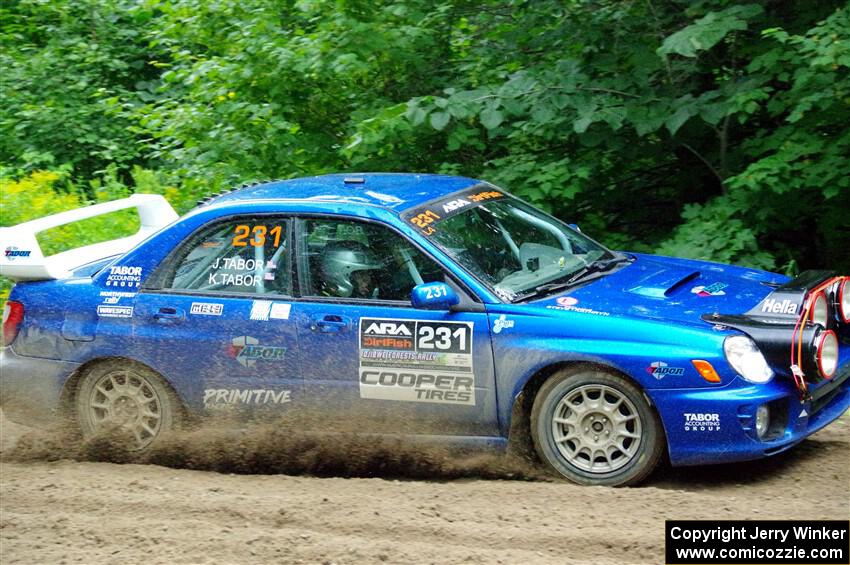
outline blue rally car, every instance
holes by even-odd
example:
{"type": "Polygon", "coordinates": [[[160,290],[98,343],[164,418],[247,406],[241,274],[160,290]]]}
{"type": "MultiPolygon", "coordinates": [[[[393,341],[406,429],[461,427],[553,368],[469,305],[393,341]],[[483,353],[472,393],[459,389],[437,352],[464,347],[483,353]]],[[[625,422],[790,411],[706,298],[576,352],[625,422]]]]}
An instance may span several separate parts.
{"type": "Polygon", "coordinates": [[[209,199],[180,219],[160,196],[140,195],[36,220],[0,231],[0,274],[18,280],[4,309],[1,397],[8,418],[28,422],[72,415],[85,435],[118,425],[133,433],[136,449],[148,449],[189,416],[221,412],[275,415],[299,408],[318,409],[331,420],[358,414],[366,430],[455,444],[506,447],[510,439],[529,436],[542,462],[564,477],[583,484],[628,485],[647,477],[665,453],[674,466],[756,459],[783,451],[838,418],[850,404],[850,282],[828,271],[808,271],[793,280],[778,274],[711,263],[613,251],[487,182],[445,175],[366,174],[347,177],[334,175],[247,186],[209,199]],[[142,227],[137,235],[44,257],[35,236],[40,230],[125,208],[137,208],[142,227]]]}

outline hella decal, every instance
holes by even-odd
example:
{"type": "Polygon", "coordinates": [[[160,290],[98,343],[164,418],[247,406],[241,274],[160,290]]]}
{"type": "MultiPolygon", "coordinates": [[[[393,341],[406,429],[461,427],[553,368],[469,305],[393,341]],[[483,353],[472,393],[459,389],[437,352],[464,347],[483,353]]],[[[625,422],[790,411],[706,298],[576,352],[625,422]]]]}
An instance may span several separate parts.
{"type": "Polygon", "coordinates": [[[795,315],[797,314],[799,306],[798,304],[787,299],[781,300],[782,301],[772,298],[768,298],[762,302],[761,312],[766,313],[778,314],[795,315]]]}

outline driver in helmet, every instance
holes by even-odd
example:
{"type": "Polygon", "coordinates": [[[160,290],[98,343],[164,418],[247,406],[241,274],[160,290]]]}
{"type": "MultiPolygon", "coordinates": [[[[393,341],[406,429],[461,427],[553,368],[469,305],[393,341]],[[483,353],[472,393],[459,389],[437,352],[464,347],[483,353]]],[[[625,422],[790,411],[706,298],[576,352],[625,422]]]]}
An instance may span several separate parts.
{"type": "Polygon", "coordinates": [[[321,263],[321,272],[322,276],[321,287],[322,294],[329,296],[349,298],[379,298],[378,279],[377,272],[382,266],[371,251],[363,245],[353,240],[328,243],[322,254],[321,263]]]}

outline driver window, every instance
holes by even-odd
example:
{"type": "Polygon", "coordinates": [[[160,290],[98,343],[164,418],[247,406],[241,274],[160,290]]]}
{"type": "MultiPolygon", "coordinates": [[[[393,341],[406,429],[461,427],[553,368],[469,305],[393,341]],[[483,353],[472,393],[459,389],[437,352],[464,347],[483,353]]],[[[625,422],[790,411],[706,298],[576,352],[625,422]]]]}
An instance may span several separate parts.
{"type": "Polygon", "coordinates": [[[419,284],[444,280],[442,269],[436,263],[399,235],[380,225],[343,220],[327,219],[305,220],[306,243],[305,295],[321,297],[409,301],[413,287],[419,284]]]}
{"type": "Polygon", "coordinates": [[[212,226],[190,241],[185,255],[176,268],[170,287],[174,289],[235,293],[291,295],[290,247],[287,238],[287,220],[267,217],[245,217],[212,226]]]}

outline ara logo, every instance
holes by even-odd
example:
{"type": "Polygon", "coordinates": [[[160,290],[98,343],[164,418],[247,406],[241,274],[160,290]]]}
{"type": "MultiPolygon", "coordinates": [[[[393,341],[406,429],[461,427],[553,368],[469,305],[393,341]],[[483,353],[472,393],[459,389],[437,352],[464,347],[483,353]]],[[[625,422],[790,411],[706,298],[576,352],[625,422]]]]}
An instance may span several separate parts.
{"type": "Polygon", "coordinates": [[[406,336],[410,337],[412,334],[411,330],[408,325],[404,323],[384,322],[373,322],[366,328],[365,333],[372,335],[406,336]]]}
{"type": "Polygon", "coordinates": [[[657,379],[661,379],[666,376],[682,376],[684,373],[684,368],[678,367],[670,367],[666,362],[657,361],[652,363],[646,368],[647,372],[657,379]]]}
{"type": "Polygon", "coordinates": [[[286,352],[286,348],[282,347],[261,345],[256,338],[249,336],[240,336],[233,339],[229,348],[229,355],[234,358],[242,365],[246,367],[253,367],[257,361],[270,362],[282,361],[286,352]]]}
{"type": "Polygon", "coordinates": [[[504,329],[513,328],[515,324],[515,320],[508,320],[505,314],[501,314],[498,318],[494,320],[493,331],[495,334],[499,334],[504,329]]]}
{"type": "Polygon", "coordinates": [[[565,297],[560,297],[556,299],[557,305],[563,307],[569,307],[578,304],[578,299],[568,296],[563,296],[565,297]]]}
{"type": "Polygon", "coordinates": [[[787,299],[780,301],[774,298],[769,298],[763,301],[761,311],[765,313],[796,315],[798,308],[798,304],[787,299]]]}
{"type": "Polygon", "coordinates": [[[13,261],[16,258],[23,258],[28,257],[32,254],[30,250],[21,250],[14,246],[10,246],[5,249],[4,255],[9,261],[13,261]]]}
{"type": "Polygon", "coordinates": [[[706,286],[702,285],[691,288],[691,292],[701,297],[718,296],[726,294],[724,289],[728,287],[728,284],[719,282],[714,283],[706,286]]]}
{"type": "Polygon", "coordinates": [[[470,202],[464,199],[460,198],[448,202],[442,205],[443,210],[445,213],[449,213],[453,211],[461,208],[470,204],[470,202]]]}

